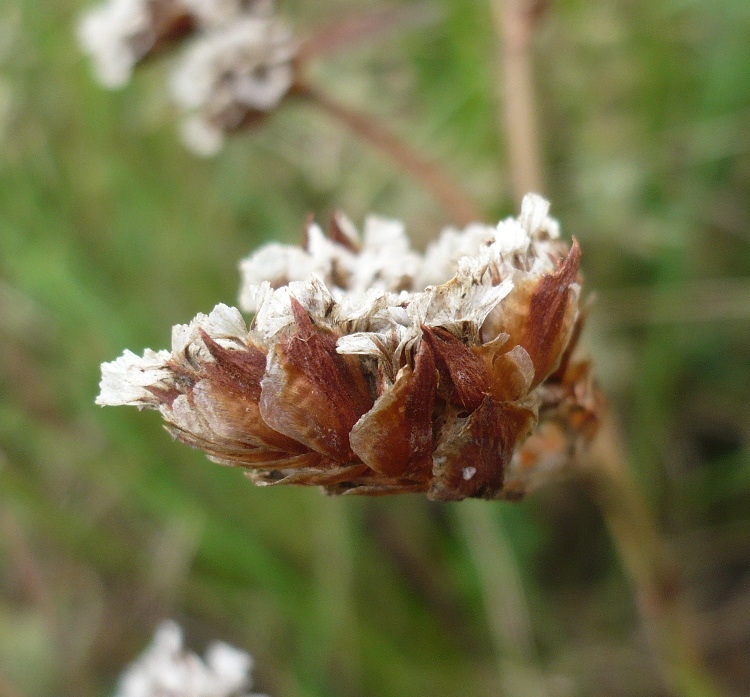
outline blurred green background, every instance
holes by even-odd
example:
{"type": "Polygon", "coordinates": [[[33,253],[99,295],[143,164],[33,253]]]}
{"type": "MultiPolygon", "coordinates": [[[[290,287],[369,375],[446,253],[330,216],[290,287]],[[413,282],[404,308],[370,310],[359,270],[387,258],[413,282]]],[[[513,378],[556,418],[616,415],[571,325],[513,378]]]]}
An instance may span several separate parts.
{"type": "MultiPolygon", "coordinates": [[[[176,112],[164,88],[171,60],[153,61],[122,92],[103,91],[76,46],[74,26],[86,2],[12,2],[0,5],[0,696],[109,695],[122,668],[140,652],[160,619],[172,616],[185,626],[192,648],[219,637],[253,653],[257,688],[275,697],[510,696],[508,676],[524,670],[537,674],[548,696],[665,695],[648,652],[629,586],[598,510],[574,482],[552,486],[519,504],[432,504],[421,497],[331,500],[312,489],[255,489],[238,471],[222,468],[167,437],[156,414],[94,407],[100,363],[130,349],[168,347],[170,327],[237,296],[239,258],[266,240],[297,241],[309,211],[322,220],[339,207],[359,223],[370,210],[405,220],[417,246],[423,246],[447,222],[440,207],[413,181],[311,107],[289,103],[264,127],[234,140],[214,160],[195,159],[178,141],[176,112]],[[535,650],[526,665],[497,649],[498,598],[513,592],[503,579],[521,581],[535,650]]],[[[745,0],[561,0],[551,3],[535,38],[537,93],[552,212],[582,244],[587,287],[598,295],[585,342],[604,387],[624,420],[632,463],[682,568],[702,647],[729,695],[750,690],[750,3],[745,0]]],[[[483,0],[434,0],[440,19],[352,49],[315,66],[314,79],[342,100],[376,116],[451,172],[477,199],[491,222],[514,212],[496,95],[497,45],[488,2],[483,0]]],[[[300,33],[371,2],[287,0],[280,9],[300,33]]]]}

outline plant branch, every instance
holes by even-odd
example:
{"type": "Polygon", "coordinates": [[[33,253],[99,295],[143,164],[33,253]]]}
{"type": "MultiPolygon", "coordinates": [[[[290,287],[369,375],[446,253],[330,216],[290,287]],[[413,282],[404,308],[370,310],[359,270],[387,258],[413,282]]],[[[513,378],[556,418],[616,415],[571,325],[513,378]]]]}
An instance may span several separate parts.
{"type": "Polygon", "coordinates": [[[424,157],[368,115],[341,104],[333,98],[316,89],[306,85],[298,85],[293,93],[344,125],[353,133],[380,151],[420,182],[441,204],[456,224],[465,225],[483,219],[482,213],[468,194],[455,182],[448,178],[436,163],[424,157]]]}

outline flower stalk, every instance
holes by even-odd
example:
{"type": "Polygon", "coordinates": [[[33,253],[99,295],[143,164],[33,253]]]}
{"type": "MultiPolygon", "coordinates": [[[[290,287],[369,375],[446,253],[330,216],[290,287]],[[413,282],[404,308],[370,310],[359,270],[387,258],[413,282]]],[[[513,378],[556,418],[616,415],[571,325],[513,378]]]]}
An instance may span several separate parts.
{"type": "Polygon", "coordinates": [[[533,75],[533,59],[531,47],[533,31],[544,5],[544,0],[492,0],[492,9],[499,41],[498,81],[503,109],[503,135],[507,140],[511,185],[514,198],[518,202],[527,191],[545,192],[544,180],[533,75]]]}
{"type": "MultiPolygon", "coordinates": [[[[567,472],[583,479],[602,513],[635,591],[638,611],[647,634],[662,679],[674,695],[685,697],[715,697],[720,694],[699,652],[689,610],[684,604],[679,570],[665,544],[657,524],[633,478],[626,460],[614,413],[604,405],[604,398],[595,388],[589,398],[597,403],[598,431],[589,447],[568,453],[567,472]]],[[[532,43],[533,32],[547,5],[546,0],[491,0],[500,46],[500,70],[504,112],[503,128],[508,144],[510,177],[514,196],[518,197],[528,190],[544,191],[544,178],[534,90],[532,43]]],[[[556,461],[554,442],[566,427],[564,420],[548,424],[547,434],[540,430],[530,438],[525,447],[541,461],[556,461]]],[[[539,461],[534,470],[541,469],[539,461]]]]}
{"type": "Polygon", "coordinates": [[[686,605],[678,567],[660,532],[643,494],[634,480],[624,456],[624,445],[612,412],[602,414],[599,432],[591,446],[588,467],[582,468],[583,482],[602,512],[620,556],[624,569],[634,588],[638,610],[663,681],[674,695],[682,697],[717,697],[721,694],[705,664],[696,640],[695,629],[689,609],[686,605]]]}
{"type": "Polygon", "coordinates": [[[344,126],[355,135],[379,151],[425,187],[444,208],[454,223],[463,226],[482,219],[482,214],[474,201],[457,182],[448,177],[437,163],[425,157],[419,152],[404,142],[374,118],[365,113],[344,105],[319,89],[305,84],[295,86],[294,94],[329,116],[344,126]]]}

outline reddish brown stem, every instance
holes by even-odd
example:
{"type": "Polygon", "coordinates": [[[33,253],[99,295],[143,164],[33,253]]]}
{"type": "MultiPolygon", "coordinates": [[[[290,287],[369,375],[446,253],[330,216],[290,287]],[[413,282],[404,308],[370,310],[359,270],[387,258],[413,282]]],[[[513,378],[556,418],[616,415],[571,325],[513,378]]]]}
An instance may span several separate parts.
{"type": "Polygon", "coordinates": [[[376,121],[372,117],[341,104],[333,98],[314,88],[304,85],[296,88],[294,93],[318,108],[344,125],[352,132],[382,152],[421,183],[438,200],[456,224],[465,225],[483,219],[482,213],[468,194],[445,174],[435,162],[425,158],[376,121]]]}
{"type": "Polygon", "coordinates": [[[315,30],[300,44],[297,57],[302,64],[361,46],[364,42],[376,40],[398,32],[407,31],[419,26],[435,21],[439,18],[439,14],[433,4],[426,2],[412,5],[400,5],[376,7],[368,10],[360,10],[343,16],[315,30]]]}

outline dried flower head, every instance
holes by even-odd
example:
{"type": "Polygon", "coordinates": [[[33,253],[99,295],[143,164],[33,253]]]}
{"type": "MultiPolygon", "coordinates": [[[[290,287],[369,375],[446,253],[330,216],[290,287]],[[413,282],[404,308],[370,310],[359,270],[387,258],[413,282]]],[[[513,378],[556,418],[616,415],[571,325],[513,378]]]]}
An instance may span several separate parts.
{"type": "Polygon", "coordinates": [[[151,644],[144,653],[123,673],[115,697],[263,697],[247,692],[251,687],[250,673],[253,663],[251,655],[222,642],[216,642],[208,646],[203,660],[197,655],[184,649],[181,628],[173,622],[167,620],[158,627],[151,644]]]}
{"type": "Polygon", "coordinates": [[[195,35],[183,56],[179,59],[172,81],[172,91],[177,102],[191,114],[182,126],[185,143],[198,154],[211,155],[220,149],[225,134],[257,120],[276,107],[293,85],[296,47],[291,30],[274,16],[272,0],[110,0],[86,13],[79,26],[79,40],[85,52],[92,56],[97,76],[106,87],[122,87],[128,82],[137,63],[191,34],[195,35]]]}
{"type": "Polygon", "coordinates": [[[276,18],[266,14],[247,14],[233,23],[203,34],[187,51],[180,61],[173,75],[172,92],[178,103],[191,114],[183,124],[183,137],[187,145],[198,154],[213,154],[221,148],[224,135],[260,119],[277,107],[294,83],[295,73],[293,64],[296,48],[291,30],[276,18]]]}
{"type": "Polygon", "coordinates": [[[255,315],[249,330],[238,310],[223,305],[172,331],[172,351],[147,351],[141,358],[127,350],[116,362],[104,364],[99,404],[159,409],[174,437],[206,451],[217,462],[245,467],[256,484],[320,484],[332,493],[383,494],[416,491],[438,500],[517,497],[535,482],[522,446],[539,422],[564,423],[567,455],[589,436],[596,416],[586,387],[590,382],[588,366],[570,359],[580,327],[580,248],[565,245],[543,199],[531,194],[524,199],[520,218],[504,220],[495,227],[472,225],[462,232],[448,230],[422,256],[410,250],[401,223],[369,217],[362,241],[353,225],[342,215],[335,216],[329,234],[309,223],[304,248],[270,244],[242,262],[241,306],[255,315]]]}

